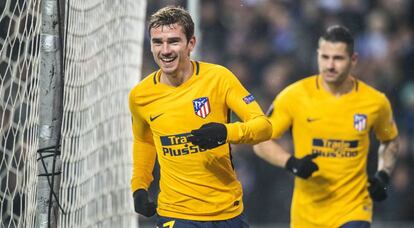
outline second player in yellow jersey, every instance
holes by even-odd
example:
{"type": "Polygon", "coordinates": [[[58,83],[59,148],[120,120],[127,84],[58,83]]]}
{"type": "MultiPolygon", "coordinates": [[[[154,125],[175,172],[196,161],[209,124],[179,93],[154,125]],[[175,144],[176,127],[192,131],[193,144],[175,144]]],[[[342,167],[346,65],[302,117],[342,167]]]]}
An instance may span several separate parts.
{"type": "Polygon", "coordinates": [[[390,174],[394,165],[397,145],[396,139],[398,132],[394,122],[390,104],[385,95],[350,75],[350,70],[356,62],[356,56],[353,51],[353,39],[346,28],[339,26],[330,27],[319,42],[318,61],[320,74],[303,79],[289,86],[280,93],[274,101],[269,115],[273,128],[272,138],[278,139],[291,127],[294,147],[293,157],[275,142],[268,141],[255,146],[255,150],[258,155],[273,164],[285,168],[296,176],[295,181],[291,212],[291,227],[306,228],[352,228],[359,227],[368,228],[372,219],[372,212],[373,208],[372,199],[379,201],[384,200],[386,196],[386,188],[390,174]],[[367,170],[367,162],[371,129],[380,142],[378,171],[374,177],[368,181],[367,170]]]}
{"type": "Polygon", "coordinates": [[[390,105],[385,96],[362,82],[354,79],[354,87],[351,92],[339,97],[333,96],[324,90],[320,83],[320,76],[311,76],[288,87],[274,100],[274,111],[270,117],[274,129],[272,137],[279,138],[291,125],[296,157],[303,157],[309,154],[318,154],[316,161],[319,168],[309,179],[296,178],[292,207],[292,223],[296,227],[338,227],[347,221],[356,220],[371,221],[372,211],[372,203],[367,190],[368,186],[366,170],[369,141],[369,133],[372,128],[377,138],[382,141],[388,141],[396,137],[397,131],[393,123],[390,105]]]}

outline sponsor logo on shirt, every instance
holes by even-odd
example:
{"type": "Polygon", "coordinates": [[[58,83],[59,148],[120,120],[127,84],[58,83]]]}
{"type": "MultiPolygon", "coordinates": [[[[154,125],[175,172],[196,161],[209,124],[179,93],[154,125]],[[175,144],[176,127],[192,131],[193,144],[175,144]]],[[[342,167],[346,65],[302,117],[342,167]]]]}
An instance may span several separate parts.
{"type": "Polygon", "coordinates": [[[357,140],[348,140],[332,139],[328,139],[314,138],[312,141],[312,153],[316,153],[320,156],[325,157],[339,158],[354,157],[358,155],[358,147],[359,141],[357,140]]]}
{"type": "Polygon", "coordinates": [[[320,118],[313,118],[309,117],[305,120],[307,120],[307,122],[311,123],[312,122],[320,120],[320,118]]]}
{"type": "Polygon", "coordinates": [[[204,119],[204,118],[208,117],[207,116],[211,111],[211,110],[208,97],[200,97],[202,98],[198,98],[194,100],[193,99],[193,104],[194,110],[196,115],[204,119]]]}
{"type": "Polygon", "coordinates": [[[164,156],[180,156],[192,154],[207,151],[204,149],[202,149],[188,142],[187,137],[191,135],[192,134],[186,133],[182,134],[170,135],[165,136],[161,136],[160,139],[162,147],[162,151],[164,156]]]}
{"type": "Polygon", "coordinates": [[[152,122],[159,117],[165,113],[162,113],[154,116],[152,116],[150,114],[150,121],[152,122]]]}

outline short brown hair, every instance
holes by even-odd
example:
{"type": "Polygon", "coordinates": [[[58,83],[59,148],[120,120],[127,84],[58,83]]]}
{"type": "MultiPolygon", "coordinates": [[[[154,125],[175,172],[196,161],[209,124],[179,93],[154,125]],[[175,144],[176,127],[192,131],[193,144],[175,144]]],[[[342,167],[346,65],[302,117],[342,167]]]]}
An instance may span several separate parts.
{"type": "Polygon", "coordinates": [[[335,43],[336,42],[341,42],[346,44],[349,55],[352,55],[354,52],[354,39],[349,29],[344,26],[340,25],[335,25],[328,27],[320,39],[322,39],[326,41],[335,43]]]}
{"type": "Polygon", "coordinates": [[[171,25],[176,23],[182,26],[185,35],[187,39],[187,42],[193,37],[194,33],[194,23],[188,11],[181,7],[169,6],[162,8],[150,16],[148,30],[149,34],[151,29],[166,25],[171,25]]]}

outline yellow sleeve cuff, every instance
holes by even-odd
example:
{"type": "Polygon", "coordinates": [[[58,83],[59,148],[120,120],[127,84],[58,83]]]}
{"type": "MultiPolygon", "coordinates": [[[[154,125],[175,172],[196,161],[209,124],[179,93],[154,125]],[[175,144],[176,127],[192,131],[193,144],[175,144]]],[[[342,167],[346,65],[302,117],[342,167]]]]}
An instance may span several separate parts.
{"type": "Polygon", "coordinates": [[[241,137],[243,132],[241,130],[240,126],[240,122],[235,122],[237,123],[227,124],[225,125],[227,129],[227,142],[232,143],[238,142],[241,137]]]}
{"type": "Polygon", "coordinates": [[[238,122],[226,124],[227,132],[227,142],[232,143],[246,143],[253,144],[264,141],[270,139],[272,132],[272,126],[270,122],[267,118],[263,116],[259,116],[246,122],[238,122]]]}

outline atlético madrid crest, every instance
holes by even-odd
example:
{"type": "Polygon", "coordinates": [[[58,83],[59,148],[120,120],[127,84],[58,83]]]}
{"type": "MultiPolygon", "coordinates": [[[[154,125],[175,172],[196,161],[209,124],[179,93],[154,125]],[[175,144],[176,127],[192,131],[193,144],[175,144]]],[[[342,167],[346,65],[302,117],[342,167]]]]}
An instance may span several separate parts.
{"type": "Polygon", "coordinates": [[[362,131],[366,129],[367,125],[367,116],[363,114],[355,114],[354,117],[354,128],[358,131],[362,131]]]}
{"type": "Polygon", "coordinates": [[[208,117],[207,116],[210,112],[211,111],[208,97],[203,97],[193,100],[193,104],[194,110],[196,115],[204,119],[204,118],[208,117]]]}

